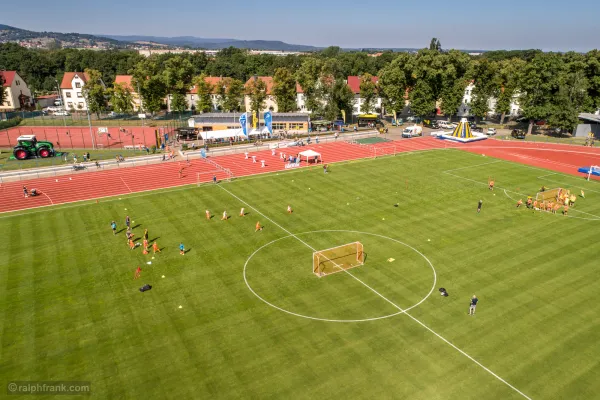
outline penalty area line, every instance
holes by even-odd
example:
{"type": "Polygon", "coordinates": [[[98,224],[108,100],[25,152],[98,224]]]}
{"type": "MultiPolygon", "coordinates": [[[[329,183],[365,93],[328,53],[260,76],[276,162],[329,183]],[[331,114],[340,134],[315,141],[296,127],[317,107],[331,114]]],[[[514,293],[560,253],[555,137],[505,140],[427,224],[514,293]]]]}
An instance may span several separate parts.
{"type": "MultiPolygon", "coordinates": [[[[349,275],[384,300],[414,321],[463,355],[501,382],[526,399],[530,400],[532,399],[512,385],[468,354],[446,339],[415,317],[387,298],[367,284],[346,270],[343,271],[349,275]]],[[[246,206],[254,211],[294,238],[296,239],[314,252],[318,250],[313,247],[284,227],[271,219],[255,207],[251,205],[227,189],[220,185],[219,187],[246,206]]]]}

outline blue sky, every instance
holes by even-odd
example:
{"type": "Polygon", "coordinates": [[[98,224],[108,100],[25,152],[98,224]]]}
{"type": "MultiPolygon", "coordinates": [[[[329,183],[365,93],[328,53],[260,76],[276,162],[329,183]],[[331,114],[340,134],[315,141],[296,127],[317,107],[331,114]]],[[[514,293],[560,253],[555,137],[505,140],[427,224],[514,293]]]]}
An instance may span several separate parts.
{"type": "Polygon", "coordinates": [[[361,6],[340,0],[317,0],[260,2],[233,0],[216,1],[180,0],[172,3],[161,0],[106,0],[95,2],[65,0],[57,1],[29,0],[25,9],[21,4],[13,2],[2,7],[0,23],[37,31],[43,30],[65,32],[150,35],[159,36],[188,36],[245,39],[281,40],[290,43],[324,46],[335,45],[346,47],[426,47],[431,37],[439,37],[444,48],[477,49],[514,49],[537,48],[562,51],[569,50],[584,51],[600,47],[600,0],[575,0],[567,1],[545,0],[507,0],[495,2],[470,0],[454,1],[431,0],[423,1],[382,0],[375,2],[361,2],[361,6]]]}

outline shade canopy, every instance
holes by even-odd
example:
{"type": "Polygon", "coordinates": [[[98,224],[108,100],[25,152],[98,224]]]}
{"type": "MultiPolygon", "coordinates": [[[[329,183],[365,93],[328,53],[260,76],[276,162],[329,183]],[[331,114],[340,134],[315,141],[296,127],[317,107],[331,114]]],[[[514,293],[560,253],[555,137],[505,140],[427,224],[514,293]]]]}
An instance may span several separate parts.
{"type": "Polygon", "coordinates": [[[242,129],[224,129],[226,130],[206,131],[201,131],[200,134],[203,140],[210,139],[221,139],[233,137],[246,137],[243,133],[242,129]]]}
{"type": "Polygon", "coordinates": [[[306,159],[306,162],[309,162],[310,159],[316,159],[321,161],[322,163],[322,158],[321,154],[313,150],[306,150],[299,153],[299,156],[306,159]]]}

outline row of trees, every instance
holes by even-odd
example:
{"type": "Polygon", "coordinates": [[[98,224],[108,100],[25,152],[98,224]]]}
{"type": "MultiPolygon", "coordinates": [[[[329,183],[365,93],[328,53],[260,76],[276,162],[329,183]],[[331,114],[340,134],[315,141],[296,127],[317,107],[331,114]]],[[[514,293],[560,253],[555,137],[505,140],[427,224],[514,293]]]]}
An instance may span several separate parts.
{"type": "MultiPolygon", "coordinates": [[[[488,52],[474,57],[458,50],[443,51],[438,39],[433,39],[429,47],[414,53],[398,53],[386,52],[375,58],[363,52],[344,52],[335,46],[311,55],[293,55],[281,57],[272,55],[252,55],[244,50],[232,48],[222,50],[212,59],[203,53],[154,55],[146,59],[131,51],[93,51],[68,49],[50,50],[29,50],[14,44],[0,44],[0,69],[18,70],[33,90],[54,90],[64,71],[87,70],[110,86],[116,74],[133,74],[134,91],[140,92],[145,111],[154,112],[163,107],[165,97],[170,94],[169,103],[171,110],[180,111],[187,109],[186,94],[194,84],[198,93],[195,107],[199,112],[213,109],[212,94],[216,94],[222,111],[238,111],[244,108],[243,96],[250,95],[250,110],[263,109],[267,97],[266,86],[262,80],[252,80],[248,88],[244,88],[244,81],[253,76],[273,76],[272,93],[281,112],[296,111],[296,81],[302,87],[307,108],[320,117],[334,119],[352,110],[355,98],[344,81],[350,75],[361,75],[360,90],[363,112],[374,111],[375,98],[381,97],[386,110],[403,110],[408,99],[413,113],[420,116],[431,115],[438,105],[446,115],[455,114],[462,101],[465,89],[471,81],[475,85],[470,106],[472,114],[483,117],[489,110],[489,99],[496,99],[495,111],[504,115],[509,112],[511,102],[517,95],[524,116],[532,120],[547,120],[554,126],[570,130],[576,122],[578,113],[600,108],[600,54],[597,50],[586,53],[545,53],[536,50],[488,52]],[[224,78],[215,88],[203,79],[208,76],[224,78]],[[376,85],[372,80],[372,76],[380,77],[376,85]]],[[[105,110],[108,98],[116,112],[132,111],[132,94],[126,87],[117,85],[104,91],[93,83],[87,90],[93,112],[105,110]]]]}

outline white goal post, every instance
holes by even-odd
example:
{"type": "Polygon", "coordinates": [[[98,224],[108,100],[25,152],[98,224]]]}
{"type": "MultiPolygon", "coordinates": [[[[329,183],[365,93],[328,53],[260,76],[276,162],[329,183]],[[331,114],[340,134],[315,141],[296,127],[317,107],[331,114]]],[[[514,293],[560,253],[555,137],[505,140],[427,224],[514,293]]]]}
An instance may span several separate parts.
{"type": "Polygon", "coordinates": [[[212,183],[215,176],[217,177],[217,181],[227,181],[227,182],[231,181],[231,176],[222,170],[210,170],[212,171],[198,172],[197,175],[197,187],[208,183],[212,183]]]}
{"type": "Polygon", "coordinates": [[[319,277],[328,275],[363,265],[365,259],[364,248],[361,242],[354,242],[335,247],[313,252],[313,273],[319,277]]]}
{"type": "Polygon", "coordinates": [[[393,146],[372,147],[373,155],[374,159],[375,158],[383,156],[394,155],[397,155],[396,146],[391,145],[393,146]]]}

